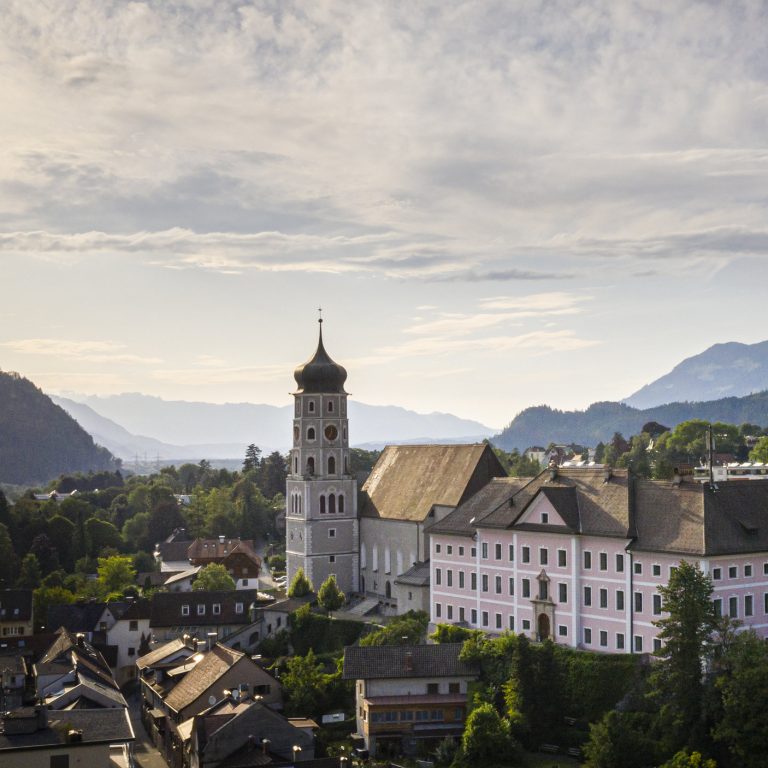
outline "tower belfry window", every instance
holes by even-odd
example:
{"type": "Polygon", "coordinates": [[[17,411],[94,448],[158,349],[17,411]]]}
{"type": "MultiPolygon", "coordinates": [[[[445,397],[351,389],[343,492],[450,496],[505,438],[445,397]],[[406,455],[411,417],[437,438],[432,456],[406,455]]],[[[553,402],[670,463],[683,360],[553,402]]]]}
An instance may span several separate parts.
{"type": "Polygon", "coordinates": [[[329,400],[327,404],[327,410],[330,414],[331,413],[334,411],[333,405],[333,401],[331,400],[329,400]]]}
{"type": "Polygon", "coordinates": [[[307,439],[310,440],[315,440],[315,431],[314,427],[309,427],[307,431],[307,439]]]}
{"type": "Polygon", "coordinates": [[[315,412],[315,402],[310,400],[308,404],[308,410],[311,414],[315,412]]]}
{"type": "Polygon", "coordinates": [[[333,476],[336,472],[336,461],[334,456],[330,456],[328,459],[328,474],[333,476]]]}
{"type": "Polygon", "coordinates": [[[307,472],[311,475],[315,473],[315,461],[313,457],[309,457],[307,460],[307,472]]]}
{"type": "Polygon", "coordinates": [[[334,514],[336,511],[336,498],[335,494],[331,493],[328,498],[328,503],[329,513],[334,514]]]}

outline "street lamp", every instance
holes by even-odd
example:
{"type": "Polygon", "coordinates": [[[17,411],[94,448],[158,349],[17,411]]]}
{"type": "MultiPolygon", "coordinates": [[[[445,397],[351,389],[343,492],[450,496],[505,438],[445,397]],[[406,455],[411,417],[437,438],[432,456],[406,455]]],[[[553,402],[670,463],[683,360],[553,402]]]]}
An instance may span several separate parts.
{"type": "Polygon", "coordinates": [[[292,747],[293,753],[293,757],[294,763],[298,761],[298,755],[302,750],[301,746],[295,745],[292,747]]]}

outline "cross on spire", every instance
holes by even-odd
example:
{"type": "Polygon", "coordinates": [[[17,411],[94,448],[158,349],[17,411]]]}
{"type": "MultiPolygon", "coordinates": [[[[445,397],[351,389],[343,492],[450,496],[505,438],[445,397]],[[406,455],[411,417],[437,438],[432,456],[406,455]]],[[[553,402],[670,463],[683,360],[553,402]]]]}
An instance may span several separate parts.
{"type": "Polygon", "coordinates": [[[318,307],[319,318],[318,321],[321,325],[323,321],[322,316],[322,307],[318,307]]]}

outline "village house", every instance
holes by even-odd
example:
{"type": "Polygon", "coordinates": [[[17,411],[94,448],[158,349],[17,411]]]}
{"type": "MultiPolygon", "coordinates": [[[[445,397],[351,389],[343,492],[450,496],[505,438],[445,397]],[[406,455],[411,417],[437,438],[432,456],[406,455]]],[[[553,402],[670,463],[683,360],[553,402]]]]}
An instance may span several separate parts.
{"type": "Polygon", "coordinates": [[[476,664],[460,661],[461,643],[442,644],[406,646],[348,646],[344,652],[343,679],[355,681],[355,708],[358,734],[362,735],[366,748],[372,756],[386,755],[391,748],[393,754],[415,754],[419,743],[426,740],[435,744],[447,737],[459,738],[463,732],[467,711],[467,686],[477,678],[479,670],[476,664]]]}
{"type": "Polygon", "coordinates": [[[43,705],[17,709],[3,714],[0,732],[0,764],[5,768],[29,768],[33,766],[50,766],[54,768],[69,766],[105,766],[119,764],[127,766],[132,764],[132,749],[135,738],[127,709],[72,709],[64,711],[50,711],[43,705]]]}
{"type": "Polygon", "coordinates": [[[143,598],[131,602],[127,608],[106,632],[106,642],[108,647],[112,649],[115,657],[114,664],[114,673],[118,684],[122,685],[137,675],[136,659],[149,651],[149,645],[151,638],[150,622],[151,612],[151,603],[149,599],[143,598]]]}
{"type": "Polygon", "coordinates": [[[255,609],[261,604],[269,601],[263,599],[255,589],[228,591],[158,592],[152,595],[149,625],[155,642],[164,642],[186,634],[203,639],[213,637],[217,640],[225,640],[253,622],[255,609]]]}
{"type": "Polygon", "coordinates": [[[184,764],[192,768],[217,768],[224,765],[269,765],[273,763],[283,764],[287,761],[306,761],[314,758],[314,730],[318,727],[313,721],[295,718],[286,718],[268,706],[258,697],[249,696],[236,688],[231,691],[222,699],[198,715],[184,722],[179,728],[184,744],[184,764]]]}
{"type": "Polygon", "coordinates": [[[33,617],[33,595],[31,589],[8,589],[0,591],[0,647],[5,646],[24,647],[26,641],[32,637],[34,628],[33,617]]]}
{"type": "Polygon", "coordinates": [[[142,716],[146,727],[158,747],[172,766],[180,766],[185,742],[191,734],[179,726],[228,696],[232,690],[239,690],[243,696],[259,695],[264,704],[276,709],[282,708],[282,690],[276,679],[258,665],[245,653],[217,644],[210,647],[187,636],[173,641],[138,659],[143,705],[142,716]]]}

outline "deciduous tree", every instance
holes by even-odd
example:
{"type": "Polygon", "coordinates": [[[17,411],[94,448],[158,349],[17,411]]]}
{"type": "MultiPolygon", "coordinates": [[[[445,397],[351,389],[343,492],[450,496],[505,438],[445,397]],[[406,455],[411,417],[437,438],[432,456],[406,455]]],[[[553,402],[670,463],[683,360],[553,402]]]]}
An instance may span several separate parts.
{"type": "Polygon", "coordinates": [[[234,591],[236,586],[234,581],[227,571],[224,565],[216,563],[210,563],[201,569],[193,585],[193,590],[204,591],[234,591]]]}

